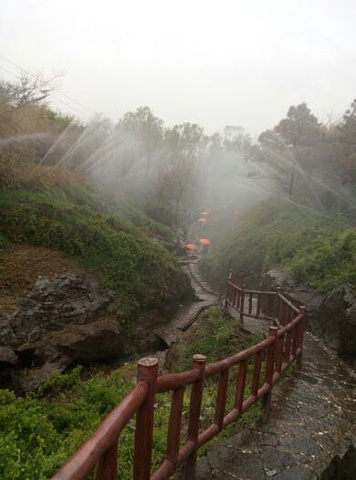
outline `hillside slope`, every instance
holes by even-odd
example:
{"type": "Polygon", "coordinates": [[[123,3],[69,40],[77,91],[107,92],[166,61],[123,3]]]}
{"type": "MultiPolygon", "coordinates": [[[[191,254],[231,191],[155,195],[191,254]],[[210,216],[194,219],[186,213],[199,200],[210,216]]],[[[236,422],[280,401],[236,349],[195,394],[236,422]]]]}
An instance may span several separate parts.
{"type": "Polygon", "coordinates": [[[356,229],[350,218],[336,211],[318,211],[277,199],[271,199],[270,201],[251,207],[235,224],[222,239],[215,235],[214,248],[204,260],[203,270],[209,280],[217,285],[222,282],[229,268],[233,268],[240,276],[260,275],[272,267],[276,267],[291,274],[296,281],[303,283],[321,292],[327,291],[342,283],[356,289],[356,229]]]}
{"type": "MultiPolygon", "coordinates": [[[[189,289],[188,281],[174,257],[165,247],[173,249],[173,233],[168,229],[148,218],[133,204],[125,198],[98,191],[88,186],[68,187],[50,188],[34,193],[26,191],[1,191],[0,196],[0,255],[8,250],[11,245],[32,245],[50,248],[75,261],[78,267],[90,272],[99,280],[102,286],[114,291],[117,308],[122,318],[132,324],[139,322],[141,314],[151,309],[162,314],[162,319],[169,306],[178,302],[183,294],[189,289]]],[[[16,287],[6,278],[7,273],[3,268],[0,272],[2,285],[10,289],[16,287]]]]}

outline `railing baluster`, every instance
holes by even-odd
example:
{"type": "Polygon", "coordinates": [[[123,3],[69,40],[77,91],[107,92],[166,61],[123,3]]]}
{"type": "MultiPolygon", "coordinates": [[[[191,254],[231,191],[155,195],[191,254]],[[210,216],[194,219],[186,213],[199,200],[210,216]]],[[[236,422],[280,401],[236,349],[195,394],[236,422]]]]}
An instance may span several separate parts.
{"type": "Polygon", "coordinates": [[[244,395],[246,380],[248,360],[244,360],[240,363],[237,381],[237,385],[235,401],[235,408],[240,412],[242,411],[242,407],[244,398],[244,395]]]}
{"type": "Polygon", "coordinates": [[[292,335],[293,331],[289,331],[286,335],[285,349],[284,352],[284,361],[288,364],[289,364],[290,358],[291,347],[292,335]]]}
{"type": "Polygon", "coordinates": [[[134,480],[149,480],[151,471],[151,465],[153,438],[154,401],[158,370],[158,361],[156,358],[148,357],[141,359],[138,363],[137,382],[143,381],[147,383],[149,387],[149,392],[143,404],[138,411],[136,417],[135,444],[134,469],[134,480]]]}
{"type": "Polygon", "coordinates": [[[295,361],[297,357],[298,338],[298,325],[294,327],[292,331],[292,344],[291,348],[292,350],[292,354],[294,358],[295,361]]]}
{"type": "Polygon", "coordinates": [[[167,458],[175,467],[178,459],[178,457],[180,440],[181,422],[183,403],[185,388],[183,387],[177,389],[173,391],[171,406],[170,415],[167,438],[167,458]]]}
{"type": "MultiPolygon", "coordinates": [[[[275,355],[277,340],[272,344],[271,344],[268,350],[267,358],[266,371],[266,382],[272,390],[273,383],[273,379],[275,364],[275,355]]],[[[264,410],[268,412],[270,410],[272,393],[271,390],[264,396],[263,403],[264,410]]],[[[278,327],[270,326],[269,329],[269,335],[275,338],[277,337],[278,327]]]]}
{"type": "Polygon", "coordinates": [[[305,323],[305,313],[306,309],[305,306],[300,306],[302,307],[299,307],[300,312],[303,316],[302,320],[298,323],[298,337],[297,348],[300,349],[300,353],[298,354],[297,363],[297,369],[301,369],[302,365],[303,353],[303,342],[305,323]]]}
{"type": "Polygon", "coordinates": [[[258,392],[261,368],[262,360],[262,351],[261,351],[256,354],[255,359],[253,375],[252,384],[252,395],[256,397],[258,392]]]}
{"type": "Polygon", "coordinates": [[[193,451],[186,461],[184,467],[184,480],[193,480],[195,476],[195,468],[198,444],[199,424],[199,420],[201,407],[204,382],[204,375],[206,359],[204,355],[197,354],[193,356],[194,361],[193,368],[199,369],[201,374],[199,379],[192,387],[190,402],[190,409],[188,429],[188,442],[193,442],[194,446],[194,450],[193,451]]]}
{"type": "Polygon", "coordinates": [[[282,300],[280,297],[281,293],[282,295],[282,291],[281,287],[277,287],[275,304],[275,308],[274,317],[278,319],[282,320],[281,315],[282,300]]]}
{"type": "Polygon", "coordinates": [[[227,369],[222,371],[220,375],[217,398],[214,422],[219,428],[219,430],[222,430],[227,398],[228,378],[229,374],[229,370],[227,369]]]}
{"type": "Polygon", "coordinates": [[[284,343],[284,335],[280,335],[276,343],[276,369],[279,374],[281,374],[282,368],[283,355],[284,343]]]}
{"type": "Polygon", "coordinates": [[[240,303],[240,321],[243,322],[244,311],[245,307],[244,302],[245,304],[245,295],[244,291],[245,285],[243,284],[241,288],[240,303]]]}
{"type": "Polygon", "coordinates": [[[118,439],[112,446],[107,450],[98,463],[96,470],[95,476],[95,480],[117,480],[117,471],[118,449],[118,439]]]}
{"type": "Polygon", "coordinates": [[[232,304],[234,308],[236,305],[237,294],[237,290],[234,286],[233,291],[233,295],[232,304]]]}
{"type": "Polygon", "coordinates": [[[279,316],[281,324],[281,325],[285,326],[286,325],[285,310],[285,305],[282,298],[280,298],[280,303],[279,316]]]}
{"type": "Polygon", "coordinates": [[[257,295],[256,315],[257,317],[260,316],[261,304],[261,297],[259,293],[257,295]]]}
{"type": "Polygon", "coordinates": [[[271,310],[271,297],[268,293],[266,296],[265,303],[265,315],[268,317],[272,317],[271,310]]]}
{"type": "Polygon", "coordinates": [[[251,292],[249,295],[249,309],[248,313],[251,314],[252,312],[252,303],[253,297],[251,292]]]}
{"type": "Polygon", "coordinates": [[[240,290],[237,290],[237,297],[235,307],[238,312],[239,310],[241,299],[241,295],[240,290]]]}

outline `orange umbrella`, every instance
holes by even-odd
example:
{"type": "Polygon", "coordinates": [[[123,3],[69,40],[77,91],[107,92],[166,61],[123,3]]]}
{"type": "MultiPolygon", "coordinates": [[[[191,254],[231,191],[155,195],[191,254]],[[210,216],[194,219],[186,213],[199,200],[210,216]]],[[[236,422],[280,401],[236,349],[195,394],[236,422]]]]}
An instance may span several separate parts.
{"type": "Polygon", "coordinates": [[[202,218],[198,219],[198,222],[202,224],[205,224],[206,223],[206,219],[205,218],[202,218]]]}
{"type": "Polygon", "coordinates": [[[202,238],[199,240],[202,245],[211,245],[211,243],[209,239],[205,238],[202,238]]]}
{"type": "Polygon", "coordinates": [[[201,215],[204,216],[208,216],[209,214],[209,212],[205,211],[201,212],[201,215]]]}
{"type": "Polygon", "coordinates": [[[186,244],[184,248],[186,248],[190,250],[194,250],[198,248],[195,244],[186,244]]]}
{"type": "Polygon", "coordinates": [[[210,208],[206,207],[204,209],[205,213],[206,211],[209,215],[210,214],[212,210],[210,208]]]}

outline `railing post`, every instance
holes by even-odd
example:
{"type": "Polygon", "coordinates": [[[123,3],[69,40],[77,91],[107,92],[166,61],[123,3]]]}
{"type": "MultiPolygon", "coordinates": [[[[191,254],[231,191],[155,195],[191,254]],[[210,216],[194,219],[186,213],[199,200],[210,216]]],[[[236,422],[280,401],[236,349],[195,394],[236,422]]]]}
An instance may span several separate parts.
{"type": "Polygon", "coordinates": [[[97,466],[95,474],[95,480],[117,480],[117,471],[118,449],[118,438],[114,443],[105,453],[100,459],[97,466]]]}
{"type": "Polygon", "coordinates": [[[233,276],[234,270],[231,268],[229,272],[228,279],[229,280],[232,282],[233,282],[233,276]]]}
{"type": "Polygon", "coordinates": [[[203,389],[205,372],[206,356],[199,354],[195,354],[193,357],[193,367],[200,370],[200,375],[199,379],[192,387],[190,401],[190,408],[188,430],[188,442],[192,442],[194,446],[194,449],[186,461],[184,467],[184,480],[195,480],[195,469],[198,445],[199,425],[199,420],[201,408],[203,389]]]}
{"type": "Polygon", "coordinates": [[[176,468],[179,453],[179,449],[181,426],[182,410],[184,397],[185,387],[175,389],[172,396],[171,407],[169,424],[167,438],[167,460],[170,461],[176,468]]]}
{"type": "MultiPolygon", "coordinates": [[[[271,344],[269,348],[267,357],[266,374],[266,381],[271,389],[263,398],[263,408],[267,414],[270,410],[271,406],[272,391],[275,362],[275,352],[277,343],[277,339],[273,344],[271,344]]],[[[278,327],[274,326],[269,326],[269,335],[276,339],[278,334],[278,327]]]]}
{"type": "Polygon", "coordinates": [[[303,351],[303,343],[305,324],[305,317],[306,307],[304,306],[300,306],[302,307],[299,307],[300,312],[303,316],[301,321],[299,322],[298,326],[297,345],[297,349],[301,349],[297,357],[296,366],[297,364],[297,369],[301,369],[302,367],[303,351]]]}
{"type": "Polygon", "coordinates": [[[239,412],[239,414],[241,414],[243,405],[245,388],[246,382],[248,362],[247,358],[239,364],[239,369],[237,379],[237,385],[235,399],[235,407],[239,412]]]}
{"type": "Polygon", "coordinates": [[[134,480],[149,480],[151,472],[151,464],[153,440],[154,403],[156,385],[158,372],[158,359],[151,357],[147,357],[138,361],[137,382],[146,382],[149,387],[149,392],[144,402],[137,413],[136,419],[135,442],[134,471],[134,480]]]}
{"type": "Polygon", "coordinates": [[[232,288],[229,282],[233,282],[233,269],[230,269],[226,284],[226,291],[225,306],[225,310],[226,310],[229,303],[231,303],[231,300],[232,288]]]}
{"type": "Polygon", "coordinates": [[[243,325],[244,310],[245,296],[244,290],[245,288],[245,286],[243,283],[241,289],[240,304],[240,320],[243,325]]]}

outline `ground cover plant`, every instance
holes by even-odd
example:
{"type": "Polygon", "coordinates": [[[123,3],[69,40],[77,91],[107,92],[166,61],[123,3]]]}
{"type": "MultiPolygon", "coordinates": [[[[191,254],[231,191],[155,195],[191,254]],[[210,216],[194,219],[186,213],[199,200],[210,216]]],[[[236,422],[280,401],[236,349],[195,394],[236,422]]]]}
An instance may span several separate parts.
{"type": "MultiPolygon", "coordinates": [[[[110,373],[99,372],[90,376],[79,365],[70,373],[54,376],[36,391],[19,398],[7,390],[0,390],[0,426],[2,433],[0,437],[0,478],[7,480],[25,479],[30,480],[44,480],[50,477],[53,473],[94,430],[100,422],[135,385],[136,365],[130,363],[110,373]]],[[[260,340],[260,338],[242,333],[238,322],[224,317],[218,309],[214,308],[204,315],[204,323],[208,328],[200,328],[193,334],[187,352],[183,353],[178,365],[179,370],[191,367],[191,353],[203,352],[207,354],[210,362],[226,355],[236,353],[236,347],[248,346],[260,340]],[[221,356],[217,353],[221,346],[221,356]]],[[[165,456],[166,440],[170,406],[170,394],[156,395],[155,414],[155,432],[153,468],[156,468],[165,456]]],[[[119,446],[119,458],[118,479],[125,480],[131,478],[133,457],[134,421],[133,419],[124,430],[119,446]]],[[[212,381],[205,386],[201,421],[203,428],[211,420],[216,393],[216,383],[212,381]]],[[[259,414],[261,408],[257,405],[243,416],[241,421],[245,425],[251,426],[259,414]]],[[[182,443],[187,427],[189,396],[188,388],[184,400],[183,414],[182,443]]],[[[235,377],[231,375],[231,390],[235,377]]]]}
{"type": "Polygon", "coordinates": [[[350,217],[337,211],[318,212],[300,205],[299,207],[276,199],[254,206],[236,222],[223,239],[216,241],[214,248],[204,261],[203,270],[209,279],[216,284],[221,284],[229,268],[233,268],[241,275],[261,274],[271,268],[276,267],[291,274],[296,281],[303,283],[321,292],[325,292],[342,283],[356,289],[356,230],[350,217]]]}

